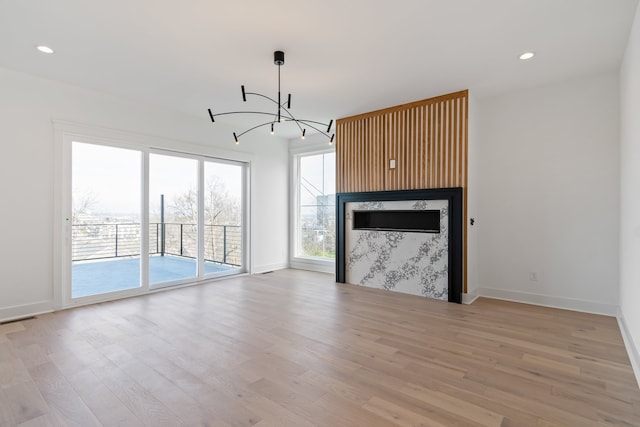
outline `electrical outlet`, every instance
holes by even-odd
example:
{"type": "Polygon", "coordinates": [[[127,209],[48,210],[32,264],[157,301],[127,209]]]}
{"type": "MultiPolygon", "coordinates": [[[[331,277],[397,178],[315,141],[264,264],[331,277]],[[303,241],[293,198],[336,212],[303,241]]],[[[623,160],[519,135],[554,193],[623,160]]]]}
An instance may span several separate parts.
{"type": "Polygon", "coordinates": [[[390,169],[395,169],[396,167],[396,161],[395,159],[391,159],[389,165],[390,169]]]}
{"type": "Polygon", "coordinates": [[[529,274],[529,280],[532,281],[537,282],[538,280],[538,273],[535,271],[530,271],[529,274]]]}

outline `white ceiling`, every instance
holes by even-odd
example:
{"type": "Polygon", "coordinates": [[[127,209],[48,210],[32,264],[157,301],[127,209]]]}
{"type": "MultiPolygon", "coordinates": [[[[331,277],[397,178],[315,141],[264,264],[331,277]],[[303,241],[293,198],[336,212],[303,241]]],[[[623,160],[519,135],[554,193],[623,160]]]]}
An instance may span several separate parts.
{"type": "Polygon", "coordinates": [[[327,0],[321,1],[285,0],[255,1],[176,0],[0,0],[0,66],[198,115],[208,121],[207,107],[218,112],[248,108],[241,101],[240,85],[244,83],[248,90],[276,96],[277,68],[273,63],[273,50],[285,50],[286,62],[282,69],[282,92],[293,94],[292,110],[298,117],[326,121],[468,88],[481,98],[524,87],[614,70],[618,70],[638,0],[327,0]],[[56,50],[54,55],[44,55],[33,49],[36,44],[45,44],[56,50]],[[517,58],[522,52],[536,51],[535,59],[524,62],[517,58]]]}

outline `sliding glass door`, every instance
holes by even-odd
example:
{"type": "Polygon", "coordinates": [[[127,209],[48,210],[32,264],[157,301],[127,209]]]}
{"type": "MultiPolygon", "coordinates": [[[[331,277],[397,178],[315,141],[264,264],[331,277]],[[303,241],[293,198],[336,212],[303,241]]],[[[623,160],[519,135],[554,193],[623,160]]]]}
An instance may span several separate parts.
{"type": "Polygon", "coordinates": [[[208,278],[245,272],[245,222],[245,184],[246,164],[194,155],[147,149],[125,148],[70,140],[68,144],[70,170],[68,181],[71,209],[65,224],[65,233],[70,236],[65,271],[69,271],[65,297],[68,305],[77,299],[105,300],[113,296],[135,295],[153,288],[196,282],[208,278]]]}
{"type": "Polygon", "coordinates": [[[205,274],[228,273],[240,270],[243,265],[243,183],[243,166],[236,164],[208,161],[204,161],[204,262],[205,274]]]}
{"type": "Polygon", "coordinates": [[[72,142],[72,155],[71,270],[71,297],[75,298],[141,287],[140,276],[141,232],[141,153],[138,151],[99,145],[72,142]]]}
{"type": "Polygon", "coordinates": [[[198,274],[197,262],[198,256],[198,161],[194,159],[151,153],[149,157],[149,282],[151,287],[158,284],[196,278],[198,274]]]}

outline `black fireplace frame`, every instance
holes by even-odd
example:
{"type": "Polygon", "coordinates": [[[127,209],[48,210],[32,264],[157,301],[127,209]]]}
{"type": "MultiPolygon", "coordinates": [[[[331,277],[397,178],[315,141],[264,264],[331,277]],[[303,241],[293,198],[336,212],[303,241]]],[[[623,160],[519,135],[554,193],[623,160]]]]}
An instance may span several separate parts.
{"type": "Polygon", "coordinates": [[[408,190],[365,192],[336,193],[336,209],[337,231],[336,254],[336,282],[345,283],[345,211],[346,203],[359,202],[392,201],[421,200],[447,200],[449,208],[448,229],[448,302],[462,303],[463,283],[463,189],[459,187],[448,188],[408,190]]]}

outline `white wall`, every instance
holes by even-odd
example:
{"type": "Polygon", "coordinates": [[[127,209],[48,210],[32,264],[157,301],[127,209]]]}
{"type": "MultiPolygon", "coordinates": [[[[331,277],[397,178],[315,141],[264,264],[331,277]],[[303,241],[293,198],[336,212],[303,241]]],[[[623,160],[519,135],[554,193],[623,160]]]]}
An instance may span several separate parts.
{"type": "Polygon", "coordinates": [[[612,73],[513,92],[503,96],[482,100],[479,104],[478,186],[479,190],[477,225],[480,252],[479,257],[480,294],[526,302],[615,315],[619,301],[618,271],[619,179],[619,104],[617,75],[612,73]],[[530,271],[537,273],[538,281],[530,281],[530,271]]]}
{"type": "Polygon", "coordinates": [[[270,137],[265,142],[256,137],[243,139],[240,146],[235,146],[230,137],[232,130],[219,123],[212,125],[205,110],[201,117],[194,117],[60,83],[47,80],[0,68],[0,238],[2,242],[0,246],[0,320],[46,310],[51,307],[53,291],[53,193],[54,155],[53,119],[61,119],[96,126],[161,137],[175,142],[175,147],[190,146],[201,147],[203,153],[214,154],[219,151],[228,154],[228,150],[241,150],[236,159],[252,159],[252,187],[253,233],[252,264],[255,271],[287,266],[288,141],[270,137]]]}
{"type": "Polygon", "coordinates": [[[620,290],[621,324],[637,377],[640,378],[640,354],[638,350],[640,345],[640,76],[640,7],[638,7],[620,73],[621,136],[620,153],[620,196],[621,200],[620,215],[620,290]]]}

